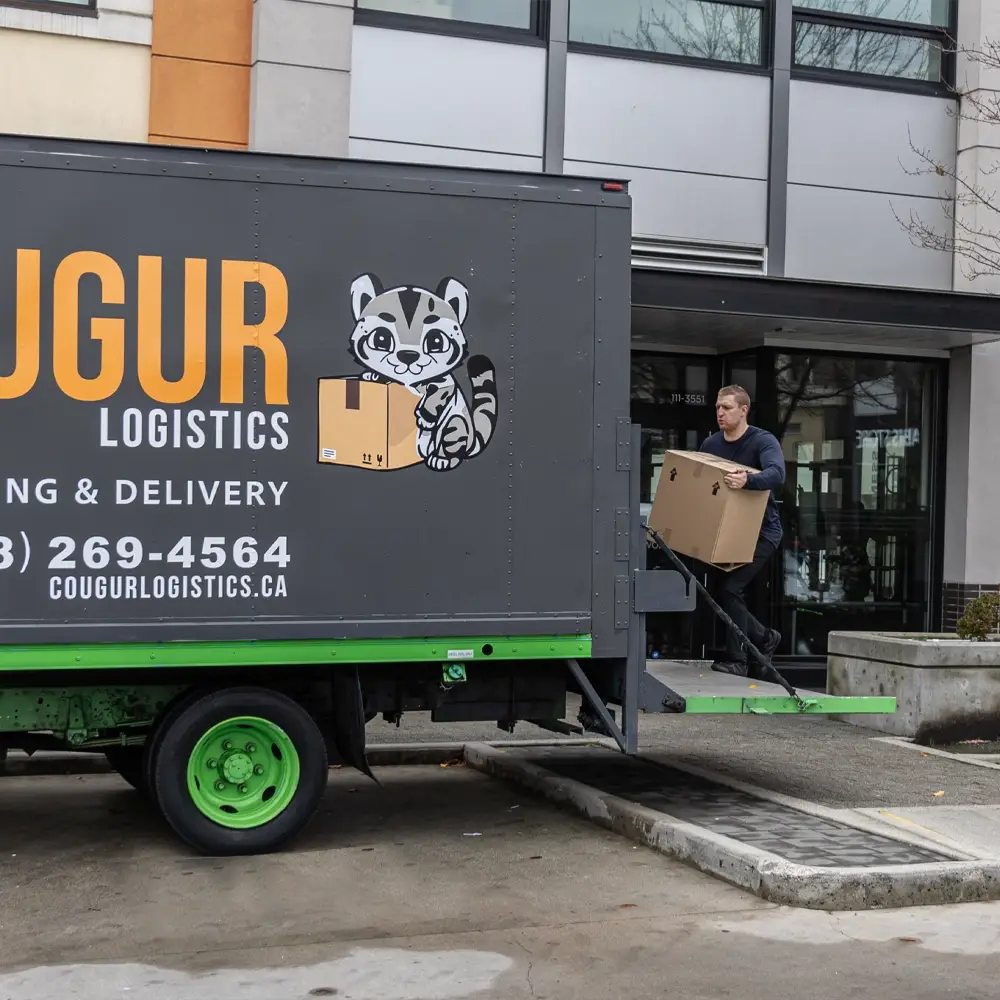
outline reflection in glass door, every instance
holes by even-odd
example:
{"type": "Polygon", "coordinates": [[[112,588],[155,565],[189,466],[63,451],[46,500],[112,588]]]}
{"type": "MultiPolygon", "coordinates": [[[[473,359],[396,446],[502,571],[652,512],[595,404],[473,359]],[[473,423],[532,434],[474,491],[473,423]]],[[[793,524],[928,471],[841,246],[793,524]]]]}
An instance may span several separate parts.
{"type": "MultiPolygon", "coordinates": [[[[634,353],[632,359],[631,419],[642,427],[641,480],[641,508],[644,515],[650,511],[667,450],[697,450],[704,439],[716,429],[714,406],[721,368],[718,358],[689,355],[672,355],[653,353],[634,353]]],[[[712,627],[702,608],[694,615],[650,615],[647,619],[647,654],[652,657],[701,658],[706,642],[706,629],[712,627]]],[[[651,547],[648,554],[650,568],[667,566],[665,558],[651,547]]]]}

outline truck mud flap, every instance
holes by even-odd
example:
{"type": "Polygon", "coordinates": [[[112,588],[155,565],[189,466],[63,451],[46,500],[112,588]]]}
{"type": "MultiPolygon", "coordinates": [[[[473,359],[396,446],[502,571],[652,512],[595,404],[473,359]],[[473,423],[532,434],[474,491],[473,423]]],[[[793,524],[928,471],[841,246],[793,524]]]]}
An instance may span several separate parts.
{"type": "Polygon", "coordinates": [[[332,679],[334,743],[340,758],[379,784],[367,761],[365,741],[365,722],[361,686],[357,668],[334,670],[332,679]]]}

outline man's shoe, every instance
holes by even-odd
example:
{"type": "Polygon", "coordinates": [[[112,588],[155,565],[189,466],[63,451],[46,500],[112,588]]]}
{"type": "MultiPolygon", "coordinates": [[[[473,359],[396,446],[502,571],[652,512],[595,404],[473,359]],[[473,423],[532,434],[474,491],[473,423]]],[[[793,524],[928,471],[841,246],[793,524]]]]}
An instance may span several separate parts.
{"type": "Polygon", "coordinates": [[[769,662],[780,644],[782,638],[781,633],[775,630],[771,629],[768,633],[766,641],[759,647],[760,651],[769,662]]]}
{"type": "Polygon", "coordinates": [[[722,661],[716,661],[712,664],[711,669],[716,672],[743,677],[748,677],[748,668],[746,662],[722,661]]]}
{"type": "MultiPolygon", "coordinates": [[[[768,631],[765,641],[758,647],[765,660],[770,664],[773,656],[779,645],[782,638],[780,632],[772,629],[768,631]]],[[[760,680],[764,678],[762,666],[755,657],[747,675],[752,679],[760,680]]]]}

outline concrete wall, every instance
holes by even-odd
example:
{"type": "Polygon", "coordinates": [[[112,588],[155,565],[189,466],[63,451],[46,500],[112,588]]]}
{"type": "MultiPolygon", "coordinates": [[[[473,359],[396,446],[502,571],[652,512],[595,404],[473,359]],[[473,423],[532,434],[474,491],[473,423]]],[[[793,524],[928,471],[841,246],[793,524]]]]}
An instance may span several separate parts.
{"type": "Polygon", "coordinates": [[[996,460],[996,429],[1000,424],[1000,345],[986,345],[953,352],[950,364],[946,464],[945,532],[943,565],[945,626],[952,626],[970,599],[985,590],[996,590],[1000,584],[1000,523],[997,518],[997,499],[1000,494],[1000,472],[996,460]]]}
{"type": "MultiPolygon", "coordinates": [[[[944,555],[944,624],[951,627],[970,599],[985,590],[996,590],[1000,584],[1000,532],[996,515],[1000,476],[996,460],[995,428],[1000,425],[1000,343],[954,352],[950,367],[944,555]]],[[[964,120],[958,124],[958,174],[993,198],[1000,195],[1000,127],[964,120]]],[[[1000,5],[993,0],[962,0],[959,10],[959,45],[973,50],[987,41],[1000,42],[1000,5]]],[[[958,86],[979,92],[1000,91],[1000,71],[984,69],[963,59],[957,71],[958,86]]],[[[971,278],[967,262],[959,253],[954,259],[954,283],[956,290],[992,294],[1000,294],[1000,274],[971,278]]],[[[1000,218],[976,201],[966,201],[956,206],[959,236],[963,225],[993,233],[1000,230],[1000,218]]]]}
{"type": "Polygon", "coordinates": [[[764,245],[766,241],[767,185],[770,81],[762,77],[570,52],[567,63],[565,149],[565,172],[620,175],[631,180],[634,231],[640,234],[764,245]]]}
{"type": "MultiPolygon", "coordinates": [[[[958,170],[960,175],[981,188],[987,196],[992,198],[1000,195],[1000,173],[996,170],[1000,161],[1000,128],[970,120],[961,120],[958,132],[958,170]]],[[[1000,4],[993,0],[962,0],[959,6],[959,47],[974,50],[985,42],[1000,43],[1000,4]]],[[[957,82],[960,88],[991,100],[1000,91],[1000,69],[985,67],[960,55],[956,73],[957,82]]],[[[983,229],[993,233],[1000,229],[1000,219],[979,202],[972,200],[958,205],[956,210],[960,236],[963,225],[972,230],[983,229]]],[[[967,261],[960,255],[955,255],[955,289],[994,294],[1000,293],[1000,275],[972,276],[967,261]]]]}
{"type": "Polygon", "coordinates": [[[0,6],[0,132],[142,142],[147,138],[152,0],[101,0],[97,17],[0,6]]]}
{"type": "Polygon", "coordinates": [[[952,269],[950,255],[913,246],[904,225],[913,213],[939,228],[950,229],[944,198],[954,198],[954,183],[938,176],[912,176],[919,163],[910,146],[928,150],[951,168],[955,163],[956,124],[948,112],[954,102],[924,96],[792,80],[790,93],[786,275],[795,277],[909,287],[952,289],[952,269]]]}
{"type": "Polygon", "coordinates": [[[348,156],[352,54],[353,0],[254,0],[254,17],[251,83],[251,148],[264,151],[331,156],[348,156]]]}
{"type": "Polygon", "coordinates": [[[543,153],[546,55],[541,47],[357,25],[354,29],[350,111],[350,154],[396,160],[413,160],[471,166],[511,166],[516,169],[541,170],[543,153]]]}

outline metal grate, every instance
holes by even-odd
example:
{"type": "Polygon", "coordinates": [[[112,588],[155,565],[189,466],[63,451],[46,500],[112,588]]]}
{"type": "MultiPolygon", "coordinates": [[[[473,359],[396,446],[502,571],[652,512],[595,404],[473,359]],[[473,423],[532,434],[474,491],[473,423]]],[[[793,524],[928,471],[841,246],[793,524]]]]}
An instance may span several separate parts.
{"type": "Polygon", "coordinates": [[[667,270],[705,273],[762,276],[767,274],[767,251],[765,247],[739,244],[730,244],[639,235],[635,235],[632,240],[631,265],[634,270],[667,270]]]}

